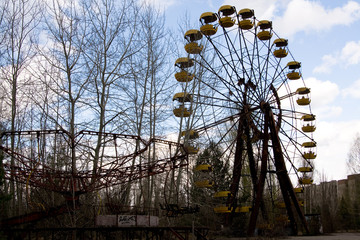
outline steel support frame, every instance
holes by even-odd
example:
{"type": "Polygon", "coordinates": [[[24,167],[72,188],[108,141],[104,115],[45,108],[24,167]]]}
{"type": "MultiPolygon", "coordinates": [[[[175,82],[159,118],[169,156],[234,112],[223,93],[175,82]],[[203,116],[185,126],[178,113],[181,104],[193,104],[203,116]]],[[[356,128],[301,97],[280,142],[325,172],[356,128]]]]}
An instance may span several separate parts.
{"type": "MultiPolygon", "coordinates": [[[[264,103],[262,105],[262,109],[264,113],[264,124],[263,143],[261,157],[261,166],[259,180],[254,172],[255,169],[251,169],[251,175],[254,187],[253,188],[255,197],[251,212],[247,234],[249,236],[254,236],[258,216],[261,207],[265,211],[263,203],[263,194],[267,171],[267,164],[269,155],[268,148],[269,150],[268,142],[271,138],[272,144],[271,148],[273,152],[277,177],[290,222],[291,228],[295,236],[298,232],[298,230],[293,209],[294,206],[297,216],[298,216],[307,235],[309,232],[306,220],[293,189],[293,186],[289,177],[287,171],[277,127],[274,115],[269,105],[264,103]]],[[[235,152],[233,174],[232,182],[230,188],[231,194],[228,199],[228,206],[233,207],[233,214],[237,205],[236,198],[239,186],[243,164],[244,141],[242,137],[245,133],[247,144],[246,142],[247,148],[251,148],[251,141],[249,131],[249,125],[246,119],[247,118],[246,114],[241,114],[238,127],[235,152]]],[[[249,156],[249,161],[255,161],[253,156],[249,156]]],[[[255,168],[255,162],[252,162],[250,167],[255,168]]],[[[267,218],[266,214],[264,211],[264,217],[267,218]]],[[[231,225],[231,216],[229,222],[231,225]]],[[[252,152],[247,154],[253,154],[252,152]]]]}

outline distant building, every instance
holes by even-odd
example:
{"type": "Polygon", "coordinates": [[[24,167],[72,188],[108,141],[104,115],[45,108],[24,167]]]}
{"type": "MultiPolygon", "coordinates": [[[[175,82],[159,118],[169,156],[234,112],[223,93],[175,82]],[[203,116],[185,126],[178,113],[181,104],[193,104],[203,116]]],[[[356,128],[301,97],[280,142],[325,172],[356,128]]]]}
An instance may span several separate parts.
{"type": "Polygon", "coordinates": [[[345,225],[351,229],[358,229],[360,226],[360,174],[353,174],[355,175],[350,175],[345,179],[336,181],[336,180],[328,182],[322,182],[319,184],[314,184],[305,188],[303,197],[305,202],[304,209],[304,214],[320,214],[321,216],[325,232],[330,232],[343,229],[345,225]]]}

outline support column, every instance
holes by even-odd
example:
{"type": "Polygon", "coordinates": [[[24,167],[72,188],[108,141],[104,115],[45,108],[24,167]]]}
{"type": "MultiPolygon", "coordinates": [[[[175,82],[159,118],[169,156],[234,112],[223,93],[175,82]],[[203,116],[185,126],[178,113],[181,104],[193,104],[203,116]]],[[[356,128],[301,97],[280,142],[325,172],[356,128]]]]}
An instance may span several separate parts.
{"type": "Polygon", "coordinates": [[[293,204],[301,221],[306,233],[309,233],[307,223],[298,201],[295,194],[291,181],[288,175],[282,151],[281,144],[276,127],[276,125],[273,113],[270,108],[271,107],[266,107],[265,114],[269,114],[269,124],[270,132],[273,148],[274,157],[277,177],[280,185],[281,190],[286,207],[292,229],[294,234],[296,235],[298,231],[292,207],[292,203],[293,204]]]}

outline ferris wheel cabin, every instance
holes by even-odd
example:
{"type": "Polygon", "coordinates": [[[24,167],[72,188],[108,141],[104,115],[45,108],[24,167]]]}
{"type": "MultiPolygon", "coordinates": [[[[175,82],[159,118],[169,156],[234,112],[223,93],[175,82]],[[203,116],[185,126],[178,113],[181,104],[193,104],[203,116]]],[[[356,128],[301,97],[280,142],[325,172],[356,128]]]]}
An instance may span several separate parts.
{"type": "Polygon", "coordinates": [[[314,132],[316,128],[315,125],[315,115],[311,114],[305,114],[305,115],[301,117],[301,119],[303,122],[302,131],[307,133],[312,132],[314,132]]]}
{"type": "Polygon", "coordinates": [[[202,50],[203,48],[204,47],[196,42],[202,38],[202,34],[199,30],[191,29],[192,30],[188,30],[185,34],[184,37],[189,43],[188,42],[185,46],[185,51],[190,54],[199,54],[202,50]]]}
{"type": "Polygon", "coordinates": [[[214,186],[214,181],[210,180],[209,181],[210,176],[209,174],[212,170],[212,166],[208,164],[199,164],[201,165],[197,165],[195,169],[195,175],[196,179],[194,182],[197,187],[202,188],[209,188],[214,186]]]}
{"type": "Polygon", "coordinates": [[[263,21],[259,21],[257,25],[257,29],[258,27],[261,31],[260,30],[257,34],[258,39],[263,41],[271,39],[272,35],[271,31],[272,27],[272,22],[267,20],[261,20],[263,21]]]}
{"type": "Polygon", "coordinates": [[[296,101],[298,105],[303,106],[309,105],[311,101],[310,98],[310,88],[305,87],[301,87],[296,90],[296,92],[299,96],[296,101]]]}
{"type": "Polygon", "coordinates": [[[219,25],[223,27],[224,28],[228,28],[234,26],[235,22],[236,12],[235,7],[229,5],[225,5],[221,7],[220,8],[218,12],[219,18],[219,25]]]}
{"type": "Polygon", "coordinates": [[[287,78],[290,80],[297,80],[301,78],[301,74],[300,74],[299,70],[301,66],[301,63],[296,61],[292,61],[287,64],[287,65],[289,72],[287,74],[287,78]]]}
{"type": "Polygon", "coordinates": [[[287,50],[285,48],[288,44],[288,40],[283,38],[278,38],[280,39],[276,39],[273,44],[275,45],[275,49],[273,53],[275,57],[279,58],[283,58],[287,56],[288,54],[287,50]]]}
{"type": "Polygon", "coordinates": [[[184,92],[179,92],[181,93],[176,93],[173,97],[173,101],[177,101],[177,103],[173,110],[174,115],[177,117],[188,117],[190,116],[192,112],[191,107],[192,95],[188,93],[184,92]]]}
{"type": "Polygon", "coordinates": [[[200,28],[201,33],[207,36],[209,36],[214,35],[217,31],[217,27],[215,27],[212,23],[216,21],[217,19],[217,17],[215,13],[209,12],[204,12],[200,17],[200,21],[202,25],[200,28]]]}
{"type": "Polygon", "coordinates": [[[248,30],[252,28],[253,28],[254,24],[254,19],[253,21],[254,15],[254,10],[253,10],[246,8],[244,9],[243,9],[238,12],[238,16],[240,16],[239,25],[239,27],[243,30],[248,30]]]}

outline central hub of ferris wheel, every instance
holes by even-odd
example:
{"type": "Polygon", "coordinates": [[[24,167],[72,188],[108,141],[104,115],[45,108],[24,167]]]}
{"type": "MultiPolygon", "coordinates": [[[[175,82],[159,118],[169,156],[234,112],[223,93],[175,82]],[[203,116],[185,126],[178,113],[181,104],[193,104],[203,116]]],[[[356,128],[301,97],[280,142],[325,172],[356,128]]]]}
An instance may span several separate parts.
{"type": "MultiPolygon", "coordinates": [[[[311,114],[310,101],[310,88],[306,87],[301,72],[301,64],[291,56],[288,46],[288,40],[280,37],[274,32],[271,20],[257,20],[254,11],[250,9],[237,10],[234,6],[224,5],[219,8],[218,12],[205,12],[201,14],[199,30],[195,29],[188,30],[184,35],[186,56],[176,59],[175,66],[177,70],[175,77],[178,82],[180,91],[174,95],[174,115],[179,119],[180,137],[189,150],[187,154],[198,154],[212,142],[223,151],[220,161],[230,162],[233,170],[231,184],[228,188],[214,194],[220,205],[213,207],[216,213],[225,215],[229,225],[234,214],[242,214],[248,217],[248,236],[254,235],[255,228],[278,225],[283,227],[290,226],[295,235],[300,225],[303,231],[308,231],[304,213],[303,193],[305,185],[312,183],[313,161],[316,157],[316,144],[312,134],[315,130],[315,115],[311,114]],[[252,187],[247,187],[242,184],[247,177],[252,187]]],[[[210,174],[203,170],[200,181],[211,182],[210,174]]],[[[200,184],[199,187],[211,188],[213,184],[200,184]]],[[[205,158],[200,166],[209,165],[205,158]]]]}

